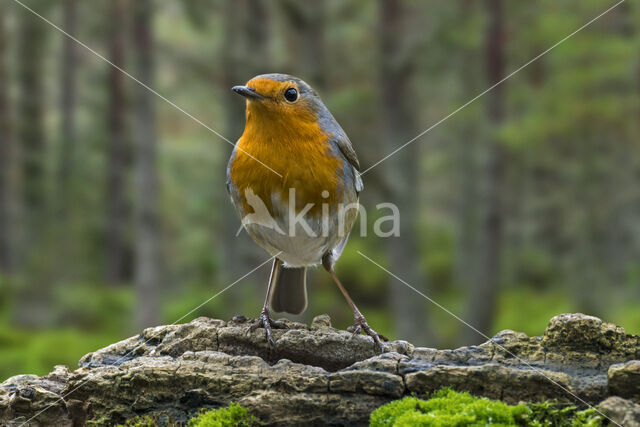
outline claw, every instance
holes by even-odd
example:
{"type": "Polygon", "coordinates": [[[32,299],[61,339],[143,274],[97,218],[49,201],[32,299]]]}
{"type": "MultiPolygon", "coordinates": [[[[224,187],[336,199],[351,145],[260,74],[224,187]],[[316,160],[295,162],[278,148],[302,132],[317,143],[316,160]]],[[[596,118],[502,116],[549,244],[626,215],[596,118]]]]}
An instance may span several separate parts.
{"type": "Polygon", "coordinates": [[[272,327],[278,329],[287,329],[288,327],[285,322],[271,320],[268,309],[264,308],[261,313],[258,319],[248,327],[246,333],[249,334],[255,330],[261,327],[265,328],[266,337],[267,341],[271,347],[275,347],[275,342],[272,336],[272,327]]]}
{"type": "Polygon", "coordinates": [[[381,353],[385,353],[385,348],[381,341],[389,341],[388,338],[383,335],[379,334],[369,326],[366,320],[363,315],[356,314],[355,319],[354,325],[347,328],[348,331],[353,333],[353,336],[359,334],[363,331],[373,339],[374,343],[381,352],[381,353]]]}
{"type": "Polygon", "coordinates": [[[288,329],[289,327],[285,322],[281,321],[270,320],[271,326],[276,329],[288,329]]]}
{"type": "Polygon", "coordinates": [[[359,325],[355,324],[347,328],[347,331],[352,333],[351,339],[357,335],[361,334],[362,330],[362,327],[359,325]]]}

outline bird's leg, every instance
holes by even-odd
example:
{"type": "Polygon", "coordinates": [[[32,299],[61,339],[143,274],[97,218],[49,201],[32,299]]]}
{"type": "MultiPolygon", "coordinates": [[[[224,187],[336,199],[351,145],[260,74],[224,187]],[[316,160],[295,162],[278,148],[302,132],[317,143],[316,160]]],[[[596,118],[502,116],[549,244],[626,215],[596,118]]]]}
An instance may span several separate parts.
{"type": "Polygon", "coordinates": [[[247,334],[262,326],[265,330],[268,343],[273,347],[275,344],[272,335],[272,327],[277,328],[284,329],[288,327],[284,322],[270,320],[269,303],[271,290],[281,263],[283,262],[277,258],[275,258],[269,280],[264,306],[257,320],[248,327],[247,334]]]}
{"type": "Polygon", "coordinates": [[[388,338],[378,333],[369,326],[365,318],[356,306],[346,290],[340,281],[332,268],[327,268],[328,273],[329,272],[353,311],[355,321],[354,325],[347,329],[354,334],[358,334],[364,331],[367,335],[371,336],[374,342],[381,352],[384,352],[384,346],[380,340],[388,341],[388,338]]]}

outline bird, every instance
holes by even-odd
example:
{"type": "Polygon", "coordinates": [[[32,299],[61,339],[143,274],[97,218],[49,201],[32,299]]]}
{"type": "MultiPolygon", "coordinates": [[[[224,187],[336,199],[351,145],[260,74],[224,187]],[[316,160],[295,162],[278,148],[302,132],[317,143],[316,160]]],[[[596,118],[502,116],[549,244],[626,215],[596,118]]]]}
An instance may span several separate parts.
{"type": "Polygon", "coordinates": [[[299,78],[285,74],[274,73],[255,76],[244,85],[233,86],[232,90],[246,99],[244,131],[234,146],[227,168],[227,189],[233,205],[250,237],[274,257],[263,307],[258,319],[248,327],[248,332],[264,327],[267,341],[273,347],[272,328],[286,328],[285,322],[271,320],[271,311],[301,314],[307,307],[306,273],[308,268],[320,265],[329,273],[349,305],[354,315],[354,325],[347,329],[354,334],[367,333],[377,347],[384,352],[383,341],[389,340],[371,328],[337,276],[334,267],[344,249],[357,216],[359,195],[363,188],[359,162],[349,138],[311,86],[299,78]]]}

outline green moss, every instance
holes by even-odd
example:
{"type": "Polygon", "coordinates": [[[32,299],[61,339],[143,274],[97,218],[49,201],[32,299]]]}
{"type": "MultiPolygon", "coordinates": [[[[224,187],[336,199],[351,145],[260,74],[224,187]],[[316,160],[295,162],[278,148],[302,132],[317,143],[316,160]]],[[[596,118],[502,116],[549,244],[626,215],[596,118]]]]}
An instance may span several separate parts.
{"type": "MultiPolygon", "coordinates": [[[[154,427],[158,425],[157,420],[150,416],[143,416],[141,417],[136,417],[132,419],[127,420],[124,425],[121,424],[117,427],[154,427]]],[[[104,425],[101,423],[97,423],[93,425],[104,425]]]]}
{"type": "Polygon", "coordinates": [[[258,419],[248,413],[247,409],[238,404],[232,403],[228,406],[230,407],[206,411],[190,420],[188,424],[189,427],[251,427],[261,425],[258,419]]]}
{"type": "Polygon", "coordinates": [[[547,402],[532,404],[509,405],[502,402],[472,396],[468,393],[461,393],[448,389],[443,389],[434,393],[429,400],[421,400],[414,397],[409,397],[392,402],[377,409],[370,415],[370,425],[374,427],[427,426],[434,427],[457,426],[519,426],[542,427],[598,427],[602,425],[601,418],[594,410],[576,411],[576,407],[562,407],[554,402],[547,402]]]}
{"type": "Polygon", "coordinates": [[[408,397],[401,400],[395,401],[383,406],[372,413],[370,418],[371,426],[377,427],[388,426],[404,426],[417,425],[438,427],[451,426],[483,426],[487,425],[506,426],[516,425],[516,419],[521,418],[530,411],[525,405],[511,406],[501,402],[474,397],[467,393],[459,393],[449,389],[443,389],[434,393],[430,399],[425,401],[412,397],[408,397]]]}
{"type": "Polygon", "coordinates": [[[532,403],[528,404],[531,412],[525,425],[535,427],[598,427],[602,426],[602,418],[595,409],[589,409],[581,411],[577,411],[575,406],[567,406],[563,407],[552,401],[544,401],[546,402],[532,403]]]}

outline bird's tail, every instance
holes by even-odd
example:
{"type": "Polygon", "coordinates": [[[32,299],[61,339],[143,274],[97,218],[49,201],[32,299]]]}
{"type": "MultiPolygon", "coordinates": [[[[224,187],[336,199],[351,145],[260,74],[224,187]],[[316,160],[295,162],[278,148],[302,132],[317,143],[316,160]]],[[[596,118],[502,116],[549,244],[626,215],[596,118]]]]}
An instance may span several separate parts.
{"type": "Polygon", "coordinates": [[[305,311],[307,304],[306,277],[306,267],[296,268],[285,268],[280,264],[276,273],[270,300],[270,306],[273,311],[280,312],[286,312],[292,314],[300,314],[305,311]]]}

